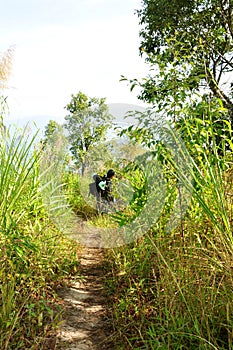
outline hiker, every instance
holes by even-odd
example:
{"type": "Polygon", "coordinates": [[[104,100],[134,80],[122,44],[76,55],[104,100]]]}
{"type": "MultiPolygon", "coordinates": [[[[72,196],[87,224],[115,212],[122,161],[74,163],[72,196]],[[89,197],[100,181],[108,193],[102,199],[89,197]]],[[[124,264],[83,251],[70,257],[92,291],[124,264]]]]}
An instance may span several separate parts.
{"type": "Polygon", "coordinates": [[[93,178],[95,182],[95,189],[96,189],[95,193],[91,193],[96,196],[96,208],[99,214],[100,213],[106,213],[112,210],[112,207],[114,202],[114,198],[112,188],[112,180],[115,174],[115,172],[113,169],[109,169],[106,175],[102,177],[96,174],[93,177],[93,178]]]}

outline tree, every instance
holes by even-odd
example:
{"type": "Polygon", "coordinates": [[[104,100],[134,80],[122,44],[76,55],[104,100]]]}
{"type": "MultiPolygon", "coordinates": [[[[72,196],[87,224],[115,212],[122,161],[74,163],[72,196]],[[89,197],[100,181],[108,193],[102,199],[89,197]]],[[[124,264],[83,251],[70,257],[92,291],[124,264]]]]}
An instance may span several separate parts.
{"type": "Polygon", "coordinates": [[[59,163],[65,165],[68,161],[68,145],[63,126],[57,122],[53,120],[50,120],[48,124],[45,127],[44,137],[41,141],[41,145],[47,158],[48,158],[48,162],[54,162],[59,163]]]}
{"type": "Polygon", "coordinates": [[[81,166],[81,174],[84,175],[85,170],[88,160],[88,153],[99,141],[103,141],[105,139],[106,131],[110,128],[112,116],[109,113],[107,104],[105,102],[106,98],[90,98],[80,91],[77,95],[72,94],[70,103],[65,106],[65,109],[70,112],[65,118],[66,122],[64,125],[68,132],[68,140],[70,144],[70,150],[75,158],[76,165],[81,166]]]}
{"type": "MultiPolygon", "coordinates": [[[[227,110],[229,118],[233,121],[233,82],[227,82],[226,76],[230,78],[233,68],[233,0],[142,0],[142,8],[137,11],[141,27],[140,34],[141,39],[140,52],[146,54],[146,61],[152,65],[152,73],[140,84],[142,91],[139,98],[159,105],[161,111],[165,107],[172,112],[174,106],[182,108],[187,101],[187,97],[193,98],[195,94],[209,95],[210,99],[220,99],[227,110]]],[[[135,79],[131,84],[138,84],[135,79]]]]}
{"type": "Polygon", "coordinates": [[[54,120],[50,120],[48,124],[45,126],[45,130],[44,135],[45,136],[43,140],[44,144],[49,144],[54,143],[57,134],[64,132],[63,131],[63,129],[61,125],[55,121],[54,120]]]}

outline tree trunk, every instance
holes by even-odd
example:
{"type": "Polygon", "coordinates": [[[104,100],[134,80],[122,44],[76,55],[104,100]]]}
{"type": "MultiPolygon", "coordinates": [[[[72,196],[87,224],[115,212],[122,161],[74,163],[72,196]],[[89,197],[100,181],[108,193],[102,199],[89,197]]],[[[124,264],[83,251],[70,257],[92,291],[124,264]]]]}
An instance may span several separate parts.
{"type": "Polygon", "coordinates": [[[84,176],[85,170],[85,164],[86,163],[82,162],[81,167],[81,176],[84,176]]]}

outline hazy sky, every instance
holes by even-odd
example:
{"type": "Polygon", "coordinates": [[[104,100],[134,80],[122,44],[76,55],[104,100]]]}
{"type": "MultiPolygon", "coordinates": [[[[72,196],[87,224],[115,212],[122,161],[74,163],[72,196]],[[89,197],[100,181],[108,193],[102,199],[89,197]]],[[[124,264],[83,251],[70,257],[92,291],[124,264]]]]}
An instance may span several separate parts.
{"type": "Polygon", "coordinates": [[[147,69],[146,65],[139,56],[139,30],[138,19],[135,10],[140,8],[140,0],[9,0],[1,4],[0,19],[0,30],[1,34],[0,47],[0,52],[4,52],[10,47],[14,47],[13,64],[13,69],[9,84],[11,88],[3,93],[8,96],[10,112],[9,119],[13,120],[26,117],[38,117],[47,115],[56,119],[64,116],[66,112],[64,106],[70,102],[71,94],[75,94],[81,91],[91,97],[106,97],[106,103],[125,103],[142,104],[136,97],[136,92],[130,92],[126,82],[119,82],[121,74],[131,78],[140,78],[146,75],[147,69]]]}

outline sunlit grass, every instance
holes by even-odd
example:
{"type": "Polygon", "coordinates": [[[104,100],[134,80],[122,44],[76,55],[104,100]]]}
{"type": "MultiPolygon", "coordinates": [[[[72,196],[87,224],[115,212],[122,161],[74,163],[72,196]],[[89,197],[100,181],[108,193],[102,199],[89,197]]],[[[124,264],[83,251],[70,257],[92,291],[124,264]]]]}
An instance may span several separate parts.
{"type": "MultiPolygon", "coordinates": [[[[56,304],[56,294],[54,289],[68,277],[71,272],[76,272],[78,267],[77,253],[78,249],[77,242],[73,242],[65,237],[64,233],[56,227],[55,223],[51,221],[49,213],[45,206],[41,190],[43,185],[40,181],[40,161],[41,153],[36,147],[36,135],[28,137],[27,130],[17,130],[10,132],[3,128],[1,133],[0,166],[0,240],[1,244],[0,271],[0,349],[20,349],[33,348],[34,345],[41,348],[45,338],[53,328],[57,325],[59,310],[56,304]]],[[[54,203],[52,194],[51,192],[51,202],[54,203]]]]}
{"type": "MultiPolygon", "coordinates": [[[[175,227],[168,233],[167,228],[166,211],[160,218],[155,226],[139,240],[127,246],[108,251],[109,268],[113,276],[108,282],[109,292],[112,297],[113,317],[115,321],[116,341],[120,349],[125,347],[131,349],[221,349],[233,349],[232,329],[233,323],[232,314],[233,310],[232,293],[233,286],[232,263],[233,250],[232,231],[232,199],[233,195],[232,156],[230,152],[220,155],[212,133],[213,145],[212,152],[206,153],[204,148],[202,154],[202,161],[194,156],[189,154],[177,137],[171,130],[171,136],[178,146],[185,168],[176,166],[171,162],[177,178],[192,196],[192,200],[186,213],[181,219],[182,225],[175,227]]],[[[200,156],[200,146],[198,150],[200,156]]]]}

